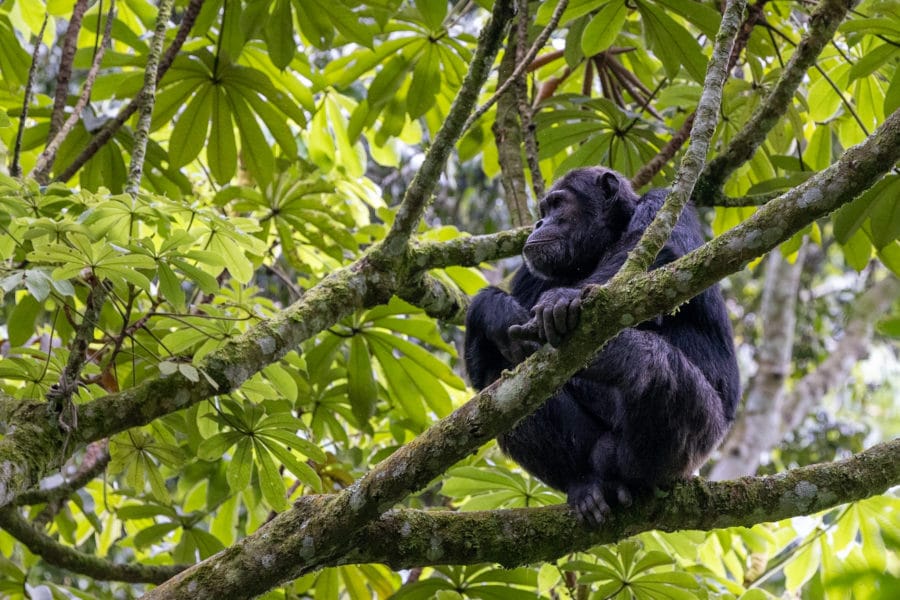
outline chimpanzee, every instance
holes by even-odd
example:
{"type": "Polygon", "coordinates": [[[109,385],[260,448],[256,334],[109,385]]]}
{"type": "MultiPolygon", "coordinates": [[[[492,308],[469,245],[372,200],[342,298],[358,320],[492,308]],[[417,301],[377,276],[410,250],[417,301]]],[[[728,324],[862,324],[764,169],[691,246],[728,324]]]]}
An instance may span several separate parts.
{"type": "MultiPolygon", "coordinates": [[[[630,327],[608,342],[588,366],[577,373],[539,409],[498,438],[501,449],[525,469],[549,485],[567,493],[569,503],[583,521],[594,526],[602,522],[611,504],[630,505],[632,494],[688,476],[708,457],[732,423],[739,398],[739,380],[731,329],[721,292],[714,284],[675,311],[630,327]]],[[[639,198],[623,176],[604,167],[574,169],[555,184],[539,204],[540,216],[522,251],[526,263],[515,273],[509,294],[495,287],[484,288],[473,300],[466,318],[465,360],[471,381],[480,390],[538,349],[538,343],[527,338],[536,331],[538,340],[557,347],[577,326],[583,287],[605,282],[615,274],[661,206],[667,191],[656,189],[639,198]]],[[[673,261],[703,243],[695,209],[687,207],[651,268],[673,261]]]]}

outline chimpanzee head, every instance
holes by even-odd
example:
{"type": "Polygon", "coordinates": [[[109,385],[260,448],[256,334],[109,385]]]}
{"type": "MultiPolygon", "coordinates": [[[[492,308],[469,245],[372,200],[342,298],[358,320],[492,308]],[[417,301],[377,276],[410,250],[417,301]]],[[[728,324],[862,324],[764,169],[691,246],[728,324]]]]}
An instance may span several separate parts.
{"type": "Polygon", "coordinates": [[[524,246],[523,255],[530,271],[536,276],[546,279],[576,280],[588,275],[603,255],[624,233],[632,216],[637,198],[627,179],[615,171],[601,167],[593,167],[572,170],[555,184],[539,203],[540,217],[524,246]]]}

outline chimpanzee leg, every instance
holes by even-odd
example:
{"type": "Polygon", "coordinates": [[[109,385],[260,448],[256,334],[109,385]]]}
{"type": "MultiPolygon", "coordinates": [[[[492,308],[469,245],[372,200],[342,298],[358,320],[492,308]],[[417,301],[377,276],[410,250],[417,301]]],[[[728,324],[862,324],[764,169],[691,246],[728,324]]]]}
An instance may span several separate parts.
{"type": "Polygon", "coordinates": [[[572,483],[584,479],[591,471],[591,454],[597,438],[610,427],[600,419],[588,413],[581,404],[573,399],[570,389],[571,381],[533,413],[522,420],[511,430],[497,437],[501,449],[530,473],[556,489],[567,491],[572,483]]]}
{"type": "MultiPolygon", "coordinates": [[[[581,375],[617,388],[621,394],[621,402],[617,408],[612,427],[616,433],[615,448],[615,475],[625,481],[651,486],[687,476],[700,465],[719,442],[727,429],[722,400],[719,394],[696,365],[676,346],[656,332],[626,329],[606,345],[592,365],[581,375]]],[[[595,459],[597,471],[609,473],[608,457],[597,455],[595,459]]],[[[609,407],[602,401],[595,409],[603,414],[609,414],[609,407]]],[[[581,402],[592,400],[580,397],[581,402]]],[[[589,404],[586,410],[593,412],[589,404]]]]}

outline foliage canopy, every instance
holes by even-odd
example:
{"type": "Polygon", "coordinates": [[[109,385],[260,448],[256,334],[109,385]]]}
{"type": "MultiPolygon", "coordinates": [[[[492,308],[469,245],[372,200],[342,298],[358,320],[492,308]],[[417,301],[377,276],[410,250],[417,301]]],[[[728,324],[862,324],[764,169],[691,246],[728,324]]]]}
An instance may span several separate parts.
{"type": "MultiPolygon", "coordinates": [[[[490,444],[483,444],[546,396],[627,322],[664,311],[725,275],[740,342],[752,347],[763,337],[749,322],[759,307],[763,253],[778,246],[791,263],[818,251],[818,267],[807,267],[807,287],[832,285],[856,270],[854,291],[900,276],[900,10],[890,1],[751,2],[735,26],[735,52],[710,126],[710,162],[678,169],[693,123],[704,123],[703,86],[726,3],[675,0],[7,0],[0,3],[0,594],[4,598],[197,598],[190,585],[228,598],[769,598],[799,591],[805,598],[900,597],[900,504],[892,494],[831,508],[899,484],[897,441],[834,470],[791,481],[779,508],[758,488],[684,488],[596,536],[573,528],[566,551],[555,551],[557,539],[508,551],[490,545],[495,527],[514,541],[546,528],[565,539],[563,496],[522,473],[490,444]],[[541,352],[501,386],[473,397],[461,373],[457,342],[468,297],[499,274],[485,264],[519,254],[530,201],[569,168],[601,163],[632,177],[637,188],[699,177],[687,190],[719,238],[667,273],[640,274],[595,293],[583,334],[565,353],[541,352]],[[690,503],[712,497],[707,521],[690,503]]],[[[773,466],[794,467],[860,450],[899,433],[896,371],[852,392],[842,386],[847,406],[870,414],[850,432],[833,424],[771,453],[773,466]]],[[[792,359],[797,386],[827,360],[833,330],[855,300],[815,303],[792,359]]],[[[866,338],[896,368],[896,352],[885,339],[900,336],[900,315],[894,310],[879,322],[880,342],[866,338]]]]}

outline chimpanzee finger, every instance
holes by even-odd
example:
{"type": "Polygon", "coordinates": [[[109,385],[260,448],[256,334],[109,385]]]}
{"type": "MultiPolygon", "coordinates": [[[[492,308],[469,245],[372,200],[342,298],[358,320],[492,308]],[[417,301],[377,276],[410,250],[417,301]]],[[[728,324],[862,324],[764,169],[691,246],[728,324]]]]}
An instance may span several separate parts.
{"type": "Polygon", "coordinates": [[[580,316],[581,302],[580,298],[576,298],[569,304],[568,311],[568,316],[567,327],[569,332],[574,331],[580,320],[580,316]]]}
{"type": "Polygon", "coordinates": [[[571,330],[568,326],[569,317],[568,316],[570,305],[568,301],[562,300],[554,304],[552,311],[554,329],[559,337],[561,338],[568,334],[571,330]]]}
{"type": "Polygon", "coordinates": [[[510,338],[514,340],[520,340],[534,342],[540,342],[540,335],[538,323],[535,318],[531,318],[530,320],[524,323],[510,326],[507,332],[510,338]]]}
{"type": "Polygon", "coordinates": [[[558,347],[562,341],[560,335],[557,331],[555,325],[554,312],[552,308],[541,309],[539,320],[542,323],[543,333],[548,343],[554,347],[558,347]]]}

